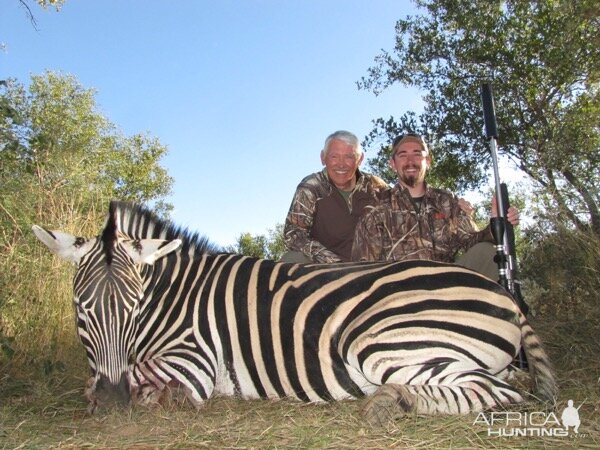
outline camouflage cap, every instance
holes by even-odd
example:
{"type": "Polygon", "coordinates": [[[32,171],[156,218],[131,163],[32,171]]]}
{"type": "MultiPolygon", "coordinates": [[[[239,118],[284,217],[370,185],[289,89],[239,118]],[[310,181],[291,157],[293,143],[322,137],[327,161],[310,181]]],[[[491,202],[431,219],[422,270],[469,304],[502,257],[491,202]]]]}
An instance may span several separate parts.
{"type": "Polygon", "coordinates": [[[419,144],[425,152],[429,153],[428,147],[423,137],[420,135],[412,133],[407,133],[409,134],[404,134],[399,136],[394,139],[392,147],[395,153],[396,148],[400,145],[407,142],[413,142],[419,144]]]}

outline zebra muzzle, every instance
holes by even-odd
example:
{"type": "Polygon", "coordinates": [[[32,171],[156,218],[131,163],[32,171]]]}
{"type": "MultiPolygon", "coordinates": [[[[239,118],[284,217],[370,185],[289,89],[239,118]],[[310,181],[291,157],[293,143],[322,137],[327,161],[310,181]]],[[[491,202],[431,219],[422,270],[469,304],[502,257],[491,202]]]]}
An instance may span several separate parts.
{"type": "Polygon", "coordinates": [[[106,376],[101,374],[96,380],[95,387],[86,392],[86,396],[90,402],[88,409],[88,413],[93,413],[103,409],[109,409],[115,407],[121,408],[129,406],[131,400],[130,387],[129,381],[127,375],[123,372],[117,384],[112,383],[106,376]]]}

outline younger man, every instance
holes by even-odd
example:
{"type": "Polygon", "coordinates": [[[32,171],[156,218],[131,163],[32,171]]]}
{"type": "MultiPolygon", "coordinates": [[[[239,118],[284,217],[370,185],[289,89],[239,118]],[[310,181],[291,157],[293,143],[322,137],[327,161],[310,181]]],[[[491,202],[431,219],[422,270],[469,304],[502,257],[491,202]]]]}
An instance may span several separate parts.
{"type": "MultiPolygon", "coordinates": [[[[498,280],[498,268],[494,260],[495,251],[490,226],[479,231],[471,216],[465,212],[466,206],[454,195],[449,192],[428,186],[425,179],[432,160],[427,144],[421,136],[413,134],[401,135],[394,140],[390,165],[398,173],[398,183],[380,200],[379,205],[363,215],[356,228],[352,256],[353,261],[396,261],[408,259],[425,259],[457,263],[477,271],[494,280],[498,280]],[[459,251],[466,252],[455,260],[459,251]]],[[[508,221],[514,225],[519,223],[518,211],[511,206],[507,215],[508,221]]],[[[497,216],[495,197],[492,201],[492,216],[497,216]]]]}

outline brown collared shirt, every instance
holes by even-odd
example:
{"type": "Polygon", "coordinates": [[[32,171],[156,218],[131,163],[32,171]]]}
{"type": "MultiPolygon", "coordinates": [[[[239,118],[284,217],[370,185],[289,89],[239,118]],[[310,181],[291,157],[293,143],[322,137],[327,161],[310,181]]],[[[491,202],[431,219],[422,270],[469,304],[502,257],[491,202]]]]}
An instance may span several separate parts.
{"type": "Polygon", "coordinates": [[[293,198],[284,226],[284,239],[288,250],[302,252],[311,258],[314,262],[327,263],[345,261],[350,261],[355,227],[359,219],[367,207],[373,206],[376,202],[376,196],[378,192],[388,189],[388,185],[379,177],[357,171],[357,176],[356,186],[346,199],[329,180],[325,170],[312,174],[303,179],[298,186],[293,198]]]}

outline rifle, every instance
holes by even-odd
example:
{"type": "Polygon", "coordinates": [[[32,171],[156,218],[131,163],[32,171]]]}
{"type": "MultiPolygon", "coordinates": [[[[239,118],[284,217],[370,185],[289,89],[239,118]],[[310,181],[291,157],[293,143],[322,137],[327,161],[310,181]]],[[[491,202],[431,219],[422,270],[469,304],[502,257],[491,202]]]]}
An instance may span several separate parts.
{"type": "MultiPolygon", "coordinates": [[[[484,82],[481,86],[481,97],[483,108],[486,135],[488,139],[494,172],[498,216],[491,219],[491,229],[496,245],[496,254],[493,260],[498,264],[499,278],[498,282],[511,294],[512,298],[525,316],[529,309],[522,295],[518,278],[518,271],[514,231],[513,226],[506,219],[508,210],[510,206],[507,185],[500,182],[497,153],[497,144],[496,140],[498,136],[494,104],[491,85],[484,82]]],[[[528,363],[522,348],[516,360],[520,368],[526,368],[528,363]]]]}
{"type": "Polygon", "coordinates": [[[501,182],[499,175],[496,138],[498,137],[494,104],[490,83],[483,83],[481,87],[481,96],[483,107],[486,135],[489,141],[490,150],[494,172],[498,216],[491,219],[491,227],[496,245],[496,255],[494,259],[499,269],[499,282],[513,297],[523,313],[527,314],[528,308],[521,295],[520,284],[517,278],[518,273],[514,231],[513,227],[506,218],[510,206],[507,185],[501,182]]]}

